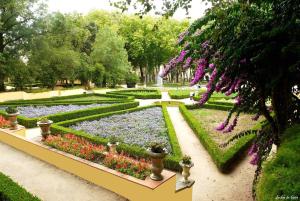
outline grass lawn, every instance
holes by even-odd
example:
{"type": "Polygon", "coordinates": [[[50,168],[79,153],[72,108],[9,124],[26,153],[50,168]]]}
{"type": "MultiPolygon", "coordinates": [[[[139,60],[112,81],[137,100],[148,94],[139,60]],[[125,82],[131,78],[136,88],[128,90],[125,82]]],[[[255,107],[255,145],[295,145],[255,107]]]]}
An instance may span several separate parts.
{"type": "MultiPolygon", "coordinates": [[[[228,112],[226,111],[212,109],[208,109],[202,108],[204,109],[196,109],[190,110],[194,117],[199,121],[203,128],[211,137],[216,143],[220,145],[221,144],[226,142],[234,135],[242,131],[244,131],[253,128],[258,122],[262,120],[262,118],[261,118],[257,121],[252,121],[251,119],[252,115],[248,114],[241,114],[239,118],[238,123],[234,130],[232,132],[228,133],[224,133],[220,131],[215,130],[215,128],[227,118],[228,112]]],[[[233,144],[231,144],[224,148],[227,149],[233,144]]]]}

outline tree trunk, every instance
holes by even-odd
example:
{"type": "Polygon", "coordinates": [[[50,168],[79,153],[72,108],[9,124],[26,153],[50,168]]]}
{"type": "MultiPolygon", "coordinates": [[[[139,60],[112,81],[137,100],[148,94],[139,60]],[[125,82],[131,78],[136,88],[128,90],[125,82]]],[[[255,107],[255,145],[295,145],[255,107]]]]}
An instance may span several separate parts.
{"type": "Polygon", "coordinates": [[[7,91],[6,90],[4,82],[5,77],[4,76],[1,72],[0,74],[0,91],[5,92],[3,91],[7,91]]]}
{"type": "Polygon", "coordinates": [[[145,79],[144,75],[143,68],[142,66],[139,66],[140,70],[140,74],[141,78],[140,79],[141,83],[144,83],[145,79]]]}
{"type": "Polygon", "coordinates": [[[288,108],[291,101],[289,94],[288,79],[289,78],[285,77],[274,87],[272,94],[272,104],[273,110],[275,114],[275,120],[278,130],[275,137],[276,142],[275,142],[278,146],[280,143],[280,135],[284,132],[287,127],[288,121],[288,116],[289,110],[288,108]]]}
{"type": "MultiPolygon", "coordinates": [[[[4,82],[5,76],[4,69],[0,69],[0,91],[4,91],[6,90],[4,82]]],[[[4,52],[4,39],[3,34],[0,34],[0,54],[1,56],[4,52]]],[[[0,60],[0,68],[4,68],[4,64],[5,65],[2,60],[1,62],[0,60]]]]}

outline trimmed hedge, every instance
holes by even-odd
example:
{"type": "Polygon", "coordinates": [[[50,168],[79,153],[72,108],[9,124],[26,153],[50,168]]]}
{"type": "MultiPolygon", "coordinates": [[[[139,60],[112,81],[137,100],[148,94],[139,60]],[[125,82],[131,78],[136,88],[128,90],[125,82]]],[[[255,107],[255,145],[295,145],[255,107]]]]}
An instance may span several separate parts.
{"type": "MultiPolygon", "coordinates": [[[[204,127],[191,113],[187,108],[185,105],[180,105],[179,108],[184,118],[192,129],[199,139],[201,143],[206,149],[212,158],[218,168],[221,172],[225,172],[229,171],[230,167],[230,166],[237,158],[241,153],[245,151],[255,137],[255,135],[254,134],[248,135],[244,137],[241,138],[225,152],[223,152],[219,146],[210,136],[203,128],[204,127]]],[[[211,108],[220,108],[225,107],[222,109],[226,109],[226,106],[220,106],[212,105],[211,108]]],[[[189,106],[189,108],[198,107],[196,106],[189,106]]],[[[205,104],[204,107],[207,106],[210,104],[205,104]]]]}
{"type": "Polygon", "coordinates": [[[231,110],[232,108],[232,106],[223,105],[217,104],[213,104],[207,103],[203,105],[199,107],[200,106],[196,104],[192,105],[186,105],[184,106],[188,109],[198,109],[200,108],[213,109],[227,111],[231,110]]]}
{"type": "Polygon", "coordinates": [[[153,89],[135,89],[133,90],[122,90],[107,92],[106,94],[122,95],[125,96],[132,96],[136,98],[137,99],[161,99],[161,92],[157,90],[153,89]]]}
{"type": "Polygon", "coordinates": [[[34,196],[30,193],[28,192],[22,187],[16,183],[11,179],[7,176],[3,174],[0,171],[0,200],[3,201],[40,201],[40,199],[34,196]]]}
{"type": "Polygon", "coordinates": [[[35,104],[54,103],[71,103],[90,102],[106,103],[113,102],[120,102],[133,101],[134,99],[134,97],[120,95],[110,94],[101,94],[94,93],[90,94],[84,94],[67,96],[63,96],[48,98],[39,99],[21,100],[9,101],[5,102],[1,102],[0,105],[11,105],[30,104],[35,104]],[[87,101],[77,100],[68,100],[66,99],[91,97],[92,96],[97,96],[101,97],[114,98],[110,100],[91,100],[87,101]]]}
{"type": "MultiPolygon", "coordinates": [[[[173,125],[167,112],[166,107],[162,106],[158,106],[152,105],[153,106],[148,106],[136,108],[127,109],[125,110],[112,112],[79,118],[77,119],[69,120],[53,124],[51,128],[51,132],[58,134],[73,133],[73,134],[87,139],[96,144],[101,144],[106,146],[108,142],[108,139],[97,136],[94,136],[82,131],[75,130],[67,127],[83,121],[90,121],[99,119],[113,115],[115,115],[134,112],[153,107],[162,107],[163,114],[168,131],[169,138],[173,153],[171,155],[167,156],[164,162],[165,167],[171,170],[178,171],[182,170],[179,164],[182,154],[176,135],[173,125]]],[[[142,158],[147,158],[148,156],[144,148],[134,145],[130,145],[122,143],[116,148],[119,152],[123,151],[125,153],[133,157],[142,158]]]]}
{"type": "Polygon", "coordinates": [[[198,93],[203,94],[206,90],[201,89],[199,90],[169,90],[168,92],[169,96],[173,99],[182,99],[189,98],[190,96],[190,92],[196,92],[194,93],[200,92],[198,93]]]}
{"type": "Polygon", "coordinates": [[[283,136],[283,139],[281,144],[277,151],[277,154],[270,161],[266,161],[263,165],[262,173],[258,183],[256,187],[257,199],[259,201],[287,200],[300,200],[300,174],[299,170],[300,166],[300,124],[298,124],[293,127],[287,129],[283,136]],[[292,199],[291,196],[298,197],[297,199],[292,199]],[[288,195],[291,198],[287,198],[288,195]]]}
{"type": "MultiPolygon", "coordinates": [[[[67,112],[63,112],[50,115],[46,116],[46,117],[54,122],[58,122],[67,120],[72,119],[80,118],[80,117],[93,115],[101,113],[105,113],[115,111],[127,109],[136,107],[140,104],[137,102],[124,102],[126,103],[121,103],[113,104],[108,106],[96,107],[85,109],[67,112]]],[[[19,123],[27,128],[32,128],[37,126],[36,124],[40,117],[36,118],[29,118],[22,116],[18,116],[18,118],[17,119],[19,123]]],[[[4,111],[0,111],[0,115],[7,116],[6,112],[4,111]]],[[[42,105],[49,106],[54,104],[48,103],[42,105]]],[[[90,103],[84,103],[87,104],[92,104],[90,103]]]]}

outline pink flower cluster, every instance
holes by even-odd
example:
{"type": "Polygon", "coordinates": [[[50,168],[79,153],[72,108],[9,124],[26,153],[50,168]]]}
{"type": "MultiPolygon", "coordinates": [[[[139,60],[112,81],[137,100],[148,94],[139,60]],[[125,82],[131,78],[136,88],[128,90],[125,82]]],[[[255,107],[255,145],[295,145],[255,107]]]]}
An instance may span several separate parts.
{"type": "Polygon", "coordinates": [[[176,62],[178,63],[183,62],[185,55],[189,52],[185,50],[182,50],[179,56],[180,57],[178,57],[176,62]]]}
{"type": "Polygon", "coordinates": [[[192,86],[196,84],[203,78],[205,74],[205,70],[207,63],[208,62],[204,59],[200,59],[199,61],[198,59],[198,63],[197,61],[198,65],[195,73],[194,79],[191,81],[190,85],[192,86]]]}
{"type": "Polygon", "coordinates": [[[189,56],[186,60],[184,65],[183,66],[184,71],[185,70],[189,68],[191,64],[192,60],[191,56],[190,58],[189,56]]]}
{"type": "Polygon", "coordinates": [[[239,115],[239,112],[235,117],[231,125],[228,126],[229,122],[229,119],[226,119],[225,121],[215,128],[215,129],[219,131],[223,131],[223,133],[228,133],[234,130],[235,126],[236,127],[239,115]]]}
{"type": "Polygon", "coordinates": [[[174,58],[170,60],[168,64],[167,64],[165,68],[161,74],[158,75],[161,77],[165,77],[172,69],[176,67],[177,61],[177,60],[178,59],[174,58]]]}
{"type": "Polygon", "coordinates": [[[258,151],[258,147],[256,143],[253,143],[248,152],[248,155],[251,156],[252,156],[252,158],[250,162],[250,164],[255,165],[257,165],[259,158],[257,153],[258,151]]]}

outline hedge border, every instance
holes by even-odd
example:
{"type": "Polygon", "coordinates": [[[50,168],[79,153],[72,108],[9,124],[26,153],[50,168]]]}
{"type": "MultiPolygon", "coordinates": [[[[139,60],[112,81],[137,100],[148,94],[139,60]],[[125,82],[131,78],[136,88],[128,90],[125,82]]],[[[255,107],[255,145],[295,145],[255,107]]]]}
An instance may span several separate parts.
{"type": "Polygon", "coordinates": [[[10,105],[29,104],[36,104],[51,103],[55,102],[56,103],[68,103],[73,102],[71,103],[86,102],[122,102],[133,101],[134,99],[134,97],[133,96],[129,96],[113,94],[102,94],[92,93],[90,94],[83,94],[67,96],[59,96],[50,98],[34,99],[22,100],[18,100],[2,102],[1,101],[0,105],[10,105]],[[116,99],[106,100],[91,100],[87,101],[69,100],[65,101],[66,99],[75,98],[88,97],[91,96],[97,96],[104,97],[115,98],[116,99]]]}
{"type": "MultiPolygon", "coordinates": [[[[168,93],[172,100],[173,99],[183,99],[190,98],[189,92],[190,93],[192,91],[199,91],[195,89],[196,90],[177,90],[171,89],[173,90],[168,90],[168,93]],[[188,94],[177,94],[175,93],[179,91],[187,91],[188,94]]],[[[206,91],[201,90],[203,91],[200,90],[200,92],[199,90],[200,94],[202,94],[206,91]]]]}
{"type": "MultiPolygon", "coordinates": [[[[99,119],[113,115],[128,113],[143,110],[148,108],[157,107],[161,107],[166,125],[167,127],[169,140],[172,148],[172,155],[168,155],[164,161],[165,168],[176,171],[181,171],[181,167],[178,162],[181,160],[182,154],[176,134],[168,113],[166,107],[159,105],[150,105],[152,106],[147,106],[136,108],[126,109],[126,110],[110,112],[102,114],[83,117],[81,118],[70,120],[65,121],[53,124],[51,128],[51,132],[59,134],[72,133],[75,135],[82,137],[89,140],[94,143],[98,144],[107,145],[108,139],[103,138],[98,136],[94,136],[87,133],[83,131],[79,131],[66,127],[79,122],[99,119]]],[[[117,147],[117,151],[126,153],[131,156],[139,158],[148,158],[148,156],[145,149],[135,145],[131,145],[120,143],[121,144],[117,147]]]]}
{"type": "Polygon", "coordinates": [[[161,99],[162,97],[161,92],[157,90],[153,89],[135,89],[133,90],[121,90],[108,92],[105,94],[113,94],[127,96],[133,96],[137,99],[161,99]],[[138,91],[139,92],[156,92],[156,94],[138,94],[138,91]],[[130,92],[137,92],[137,93],[132,93],[130,92]],[[130,93],[128,93],[129,91],[130,93]]]}
{"type": "MultiPolygon", "coordinates": [[[[122,110],[137,107],[139,104],[139,102],[127,102],[123,103],[120,103],[114,104],[107,106],[103,106],[84,109],[67,112],[63,112],[45,116],[43,116],[55,122],[65,121],[66,120],[79,118],[85,116],[95,115],[96,114],[109,112],[114,111],[122,110]]],[[[29,118],[22,116],[18,116],[17,120],[18,120],[19,123],[27,128],[32,128],[38,126],[36,125],[37,121],[42,117],[33,118],[29,118]]],[[[7,117],[7,115],[5,111],[0,111],[0,115],[7,117]]],[[[42,105],[48,106],[54,104],[48,103],[49,104],[46,103],[42,105]]],[[[88,102],[85,104],[93,104],[89,102],[88,102]]],[[[68,104],[75,104],[72,102],[68,104]]],[[[63,103],[66,104],[68,103],[63,103]]]]}
{"type": "Polygon", "coordinates": [[[15,182],[9,177],[0,172],[0,200],[7,201],[41,201],[39,198],[33,195],[27,191],[21,186],[15,182]]]}
{"type": "MultiPolygon", "coordinates": [[[[241,138],[224,153],[215,142],[210,137],[208,133],[204,130],[202,125],[198,121],[191,113],[185,105],[180,105],[179,107],[180,111],[184,118],[197,136],[201,143],[205,148],[208,152],[216,165],[220,171],[225,173],[229,171],[232,163],[244,152],[255,138],[255,134],[248,135],[241,138]]],[[[209,106],[209,104],[205,104],[207,108],[211,108],[215,109],[217,108],[221,109],[226,110],[226,106],[216,105],[209,106]]],[[[260,123],[253,128],[254,130],[259,127],[260,123]]],[[[190,109],[196,109],[191,107],[190,107],[190,109]]]]}

